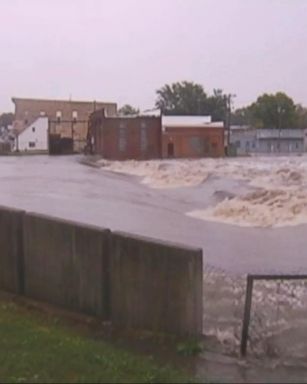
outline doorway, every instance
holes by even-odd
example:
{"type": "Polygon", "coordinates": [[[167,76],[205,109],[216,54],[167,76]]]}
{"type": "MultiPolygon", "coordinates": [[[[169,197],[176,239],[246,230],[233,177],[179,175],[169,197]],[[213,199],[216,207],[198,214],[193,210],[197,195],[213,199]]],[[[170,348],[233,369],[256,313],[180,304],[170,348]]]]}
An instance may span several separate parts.
{"type": "Polygon", "coordinates": [[[175,143],[169,142],[167,146],[167,153],[168,157],[174,157],[174,144],[175,143]]]}

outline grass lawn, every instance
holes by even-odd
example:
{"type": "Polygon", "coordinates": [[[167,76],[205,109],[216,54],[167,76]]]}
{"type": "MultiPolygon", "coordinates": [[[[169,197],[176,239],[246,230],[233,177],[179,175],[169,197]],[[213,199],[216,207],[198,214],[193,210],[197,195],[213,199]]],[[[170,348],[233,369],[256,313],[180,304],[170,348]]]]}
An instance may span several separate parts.
{"type": "Polygon", "coordinates": [[[17,382],[21,383],[26,382],[36,383],[47,382],[54,383],[97,382],[101,383],[140,382],[144,383],[161,382],[186,382],[187,376],[169,367],[157,366],[151,358],[141,357],[114,346],[106,342],[92,340],[72,330],[57,324],[55,320],[51,320],[30,312],[25,312],[22,308],[11,302],[0,301],[0,383],[17,382]]]}

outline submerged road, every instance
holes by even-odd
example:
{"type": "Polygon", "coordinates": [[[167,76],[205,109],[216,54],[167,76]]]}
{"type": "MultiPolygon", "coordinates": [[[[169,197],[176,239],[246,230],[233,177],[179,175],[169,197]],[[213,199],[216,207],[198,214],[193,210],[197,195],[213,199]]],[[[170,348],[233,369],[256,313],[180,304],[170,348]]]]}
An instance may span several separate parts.
{"type": "Polygon", "coordinates": [[[109,228],[192,246],[201,247],[204,252],[204,264],[232,273],[240,273],[257,272],[261,273],[280,272],[307,273],[307,225],[271,229],[265,228],[245,228],[209,222],[186,216],[186,212],[203,208],[215,199],[214,191],[222,191],[236,193],[245,187],[238,182],[211,178],[201,185],[195,187],[172,189],[154,189],[139,183],[138,179],[130,176],[112,173],[80,164],[78,156],[64,157],[34,156],[23,157],[0,157],[0,205],[18,208],[109,228]]]}

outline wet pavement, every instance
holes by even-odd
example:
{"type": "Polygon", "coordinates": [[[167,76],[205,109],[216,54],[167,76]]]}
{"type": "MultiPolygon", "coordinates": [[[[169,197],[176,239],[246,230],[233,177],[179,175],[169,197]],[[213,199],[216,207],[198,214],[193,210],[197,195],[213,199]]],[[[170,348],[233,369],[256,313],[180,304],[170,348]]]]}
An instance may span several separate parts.
{"type": "Polygon", "coordinates": [[[59,157],[39,156],[27,156],[23,157],[0,157],[0,204],[74,220],[137,234],[202,248],[204,252],[204,263],[230,273],[239,274],[252,272],[267,273],[274,272],[301,273],[307,271],[306,238],[307,225],[269,229],[270,228],[247,228],[224,224],[209,222],[186,216],[187,212],[198,209],[202,209],[211,204],[223,199],[225,195],[238,194],[251,189],[241,181],[210,177],[202,184],[194,187],[171,189],[153,189],[140,183],[136,177],[121,174],[117,174],[80,164],[78,156],[59,157]]]}

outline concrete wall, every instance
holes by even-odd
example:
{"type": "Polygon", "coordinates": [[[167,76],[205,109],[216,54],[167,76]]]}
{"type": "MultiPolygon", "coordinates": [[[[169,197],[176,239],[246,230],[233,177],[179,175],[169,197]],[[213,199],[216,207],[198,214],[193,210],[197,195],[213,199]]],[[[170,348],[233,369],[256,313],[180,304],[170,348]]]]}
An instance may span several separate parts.
{"type": "Polygon", "coordinates": [[[109,253],[108,249],[109,231],[97,228],[28,213],[25,217],[24,235],[25,283],[25,294],[33,298],[49,302],[66,308],[100,316],[107,319],[109,315],[109,304],[108,300],[109,294],[109,253]]]}
{"type": "Polygon", "coordinates": [[[203,276],[202,265],[202,250],[198,249],[187,248],[150,239],[137,237],[122,233],[113,233],[112,238],[111,279],[112,283],[111,290],[111,306],[112,320],[115,325],[122,327],[140,328],[160,332],[168,332],[178,334],[200,334],[202,330],[202,280],[203,276]]]}
{"type": "Polygon", "coordinates": [[[23,293],[23,237],[22,224],[24,212],[22,211],[0,207],[0,288],[14,293],[23,293]]]}
{"type": "Polygon", "coordinates": [[[0,288],[72,310],[98,316],[106,320],[112,319],[113,325],[124,328],[132,328],[183,335],[199,335],[202,331],[202,289],[203,283],[202,250],[194,249],[122,233],[112,233],[108,230],[22,211],[0,208],[0,288]]]}

